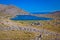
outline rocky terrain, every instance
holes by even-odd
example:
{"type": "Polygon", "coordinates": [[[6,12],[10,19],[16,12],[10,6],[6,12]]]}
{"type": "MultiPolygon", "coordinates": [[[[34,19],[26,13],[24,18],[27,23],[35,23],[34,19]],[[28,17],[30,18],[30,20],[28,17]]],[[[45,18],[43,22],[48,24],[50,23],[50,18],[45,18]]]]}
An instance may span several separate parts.
{"type": "Polygon", "coordinates": [[[15,6],[10,5],[6,5],[0,4],[0,12],[5,13],[3,14],[15,15],[27,15],[29,13],[24,11],[25,10],[20,9],[15,6]]]}
{"type": "Polygon", "coordinates": [[[58,18],[59,20],[60,15],[60,11],[54,11],[56,12],[51,12],[47,14],[30,14],[32,15],[40,17],[45,17],[54,18],[58,18]]]}
{"type": "Polygon", "coordinates": [[[4,5],[0,4],[0,33],[1,37],[0,35],[0,40],[60,40],[60,23],[59,16],[60,18],[59,14],[60,16],[60,11],[56,12],[54,12],[51,14],[38,14],[40,15],[36,14],[30,14],[27,12],[23,11],[23,10],[18,8],[14,6],[8,5],[4,5]],[[54,20],[43,21],[39,20],[37,21],[35,20],[36,21],[31,20],[33,21],[17,21],[11,20],[9,19],[13,17],[17,15],[32,15],[40,17],[41,16],[45,17],[54,18],[54,20]]]}

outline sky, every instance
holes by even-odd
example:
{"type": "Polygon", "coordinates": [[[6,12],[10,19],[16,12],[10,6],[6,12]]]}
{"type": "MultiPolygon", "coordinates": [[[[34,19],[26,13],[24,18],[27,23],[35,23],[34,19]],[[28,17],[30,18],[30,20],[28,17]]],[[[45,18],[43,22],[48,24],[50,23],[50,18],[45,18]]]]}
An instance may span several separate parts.
{"type": "Polygon", "coordinates": [[[51,12],[56,11],[60,11],[60,0],[0,0],[0,4],[5,4],[9,5],[10,4],[22,9],[28,12],[51,12]]]}

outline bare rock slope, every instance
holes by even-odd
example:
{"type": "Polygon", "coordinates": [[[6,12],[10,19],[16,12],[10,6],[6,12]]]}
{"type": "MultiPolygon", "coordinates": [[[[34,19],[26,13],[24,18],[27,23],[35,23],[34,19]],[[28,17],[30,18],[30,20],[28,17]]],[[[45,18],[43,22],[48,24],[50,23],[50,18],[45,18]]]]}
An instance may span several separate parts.
{"type": "Polygon", "coordinates": [[[6,5],[0,4],[0,12],[7,14],[14,15],[27,15],[29,13],[22,10],[23,9],[18,8],[15,6],[10,5],[6,5]]]}

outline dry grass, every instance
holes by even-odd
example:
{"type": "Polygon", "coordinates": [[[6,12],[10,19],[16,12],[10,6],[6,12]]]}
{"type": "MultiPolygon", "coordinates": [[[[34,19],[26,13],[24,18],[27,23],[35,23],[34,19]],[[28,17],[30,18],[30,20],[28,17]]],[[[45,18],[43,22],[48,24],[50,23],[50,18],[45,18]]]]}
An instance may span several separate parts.
{"type": "Polygon", "coordinates": [[[12,39],[15,40],[13,39],[20,40],[28,40],[32,39],[37,35],[34,33],[23,31],[0,31],[0,40],[2,39],[6,39],[4,40],[8,39],[12,39]]]}
{"type": "Polygon", "coordinates": [[[59,22],[60,22],[59,20],[50,20],[52,21],[16,21],[18,24],[24,27],[24,26],[27,27],[31,27],[39,29],[46,29],[51,31],[58,32],[60,33],[60,24],[55,25],[57,24],[54,23],[59,22]],[[38,22],[42,24],[42,26],[39,26],[35,25],[31,26],[31,23],[33,22],[38,22]]]}

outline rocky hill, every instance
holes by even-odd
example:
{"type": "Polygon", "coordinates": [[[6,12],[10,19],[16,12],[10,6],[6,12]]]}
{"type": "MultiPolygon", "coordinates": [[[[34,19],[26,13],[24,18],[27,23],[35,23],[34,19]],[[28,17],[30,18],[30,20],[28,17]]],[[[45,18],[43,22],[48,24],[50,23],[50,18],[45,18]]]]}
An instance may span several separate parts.
{"type": "Polygon", "coordinates": [[[32,15],[40,17],[45,17],[56,18],[60,18],[60,11],[54,11],[56,12],[51,12],[47,14],[30,14],[32,15]]]}
{"type": "Polygon", "coordinates": [[[1,12],[5,14],[16,15],[27,15],[28,13],[29,12],[25,12],[25,11],[21,9],[16,7],[17,6],[7,5],[0,4],[0,12],[1,12]]]}

